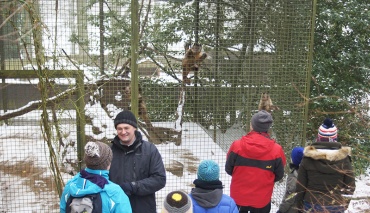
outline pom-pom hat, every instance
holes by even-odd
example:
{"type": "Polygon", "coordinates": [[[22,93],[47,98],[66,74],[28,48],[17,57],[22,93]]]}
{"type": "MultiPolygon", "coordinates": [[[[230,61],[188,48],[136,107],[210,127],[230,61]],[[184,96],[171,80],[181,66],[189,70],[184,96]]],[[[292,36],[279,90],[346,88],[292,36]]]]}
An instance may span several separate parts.
{"type": "Polygon", "coordinates": [[[212,181],[219,180],[219,174],[220,170],[219,166],[215,161],[211,160],[203,160],[199,165],[198,167],[197,176],[198,179],[204,181],[212,181]]]}
{"type": "Polygon", "coordinates": [[[107,170],[108,167],[111,163],[113,155],[112,152],[111,148],[106,144],[99,142],[89,142],[85,145],[84,150],[85,148],[85,154],[84,159],[87,168],[95,170],[107,170]]]}
{"type": "Polygon", "coordinates": [[[173,191],[169,193],[165,199],[162,211],[162,213],[193,213],[193,208],[191,199],[185,192],[181,191],[173,191]]]}
{"type": "Polygon", "coordinates": [[[337,141],[337,132],[338,132],[337,128],[334,124],[332,120],[330,118],[326,118],[323,123],[323,124],[319,126],[318,133],[317,141],[337,141]]]}
{"type": "Polygon", "coordinates": [[[117,114],[116,118],[114,120],[114,125],[116,129],[117,127],[117,125],[123,123],[129,124],[130,125],[136,128],[137,128],[137,121],[135,115],[130,111],[129,111],[125,110],[127,111],[123,111],[117,114]]]}

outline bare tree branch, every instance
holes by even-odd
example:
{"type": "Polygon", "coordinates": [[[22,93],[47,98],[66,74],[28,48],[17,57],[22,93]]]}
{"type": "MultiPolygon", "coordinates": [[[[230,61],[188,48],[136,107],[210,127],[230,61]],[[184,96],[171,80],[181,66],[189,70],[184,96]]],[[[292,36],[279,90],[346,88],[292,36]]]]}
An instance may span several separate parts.
{"type": "MultiPolygon", "coordinates": [[[[1,115],[0,116],[0,121],[12,118],[23,115],[27,113],[40,108],[43,104],[41,100],[36,100],[38,101],[33,101],[22,107],[12,111],[7,112],[1,115]]],[[[78,88],[74,87],[72,88],[67,90],[55,96],[46,99],[46,106],[50,107],[57,103],[59,103],[65,100],[76,93],[78,88]]]]}

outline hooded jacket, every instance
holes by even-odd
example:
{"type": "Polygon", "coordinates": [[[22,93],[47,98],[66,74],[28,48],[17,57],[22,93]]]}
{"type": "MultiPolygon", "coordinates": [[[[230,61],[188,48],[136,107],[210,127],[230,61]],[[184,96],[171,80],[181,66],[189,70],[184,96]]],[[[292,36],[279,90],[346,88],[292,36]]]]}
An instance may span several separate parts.
{"type": "Polygon", "coordinates": [[[225,171],[232,176],[230,191],[231,196],[239,206],[248,206],[256,208],[261,208],[267,205],[271,200],[274,184],[277,181],[281,180],[284,175],[284,169],[286,162],[286,158],[283,150],[280,145],[270,138],[269,134],[253,131],[251,131],[240,139],[233,142],[227,154],[227,158],[225,167],[225,171]]]}
{"type": "Polygon", "coordinates": [[[237,213],[239,212],[237,207],[233,199],[227,195],[223,194],[223,190],[221,189],[215,189],[213,190],[197,188],[193,188],[191,192],[190,197],[192,198],[193,208],[193,212],[198,213],[237,213]]]}
{"type": "Polygon", "coordinates": [[[76,175],[70,180],[67,183],[63,191],[60,201],[60,213],[65,213],[66,209],[66,205],[67,201],[70,196],[77,197],[82,197],[91,194],[100,193],[102,201],[102,213],[132,213],[131,205],[127,196],[123,191],[120,186],[110,181],[108,177],[109,172],[106,170],[94,170],[86,168],[85,171],[91,174],[99,175],[107,180],[107,184],[104,185],[104,188],[99,187],[98,185],[84,178],[82,178],[80,172],[76,175]]]}
{"type": "Polygon", "coordinates": [[[156,213],[156,204],[155,193],[164,187],[166,183],[166,174],[161,155],[155,145],[147,141],[142,140],[141,132],[135,130],[136,141],[130,146],[126,146],[121,144],[117,135],[112,142],[113,158],[110,169],[110,180],[120,185],[123,183],[131,183],[132,189],[131,195],[129,197],[133,213],[156,213]]]}
{"type": "Polygon", "coordinates": [[[336,142],[317,142],[304,148],[304,156],[299,168],[296,189],[297,194],[296,197],[297,206],[300,210],[303,205],[303,201],[313,204],[318,204],[322,206],[327,206],[344,205],[350,203],[341,195],[346,194],[353,194],[355,187],[355,179],[350,157],[351,151],[351,147],[342,147],[340,143],[336,142]]]}

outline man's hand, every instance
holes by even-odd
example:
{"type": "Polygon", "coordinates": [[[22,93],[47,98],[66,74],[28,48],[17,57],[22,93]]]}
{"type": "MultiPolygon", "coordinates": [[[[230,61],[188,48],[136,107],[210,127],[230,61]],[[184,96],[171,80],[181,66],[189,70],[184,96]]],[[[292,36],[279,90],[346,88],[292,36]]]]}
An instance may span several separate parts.
{"type": "Polygon", "coordinates": [[[120,184],[121,187],[128,197],[129,196],[132,194],[133,190],[132,184],[128,182],[123,182],[125,183],[120,184]]]}

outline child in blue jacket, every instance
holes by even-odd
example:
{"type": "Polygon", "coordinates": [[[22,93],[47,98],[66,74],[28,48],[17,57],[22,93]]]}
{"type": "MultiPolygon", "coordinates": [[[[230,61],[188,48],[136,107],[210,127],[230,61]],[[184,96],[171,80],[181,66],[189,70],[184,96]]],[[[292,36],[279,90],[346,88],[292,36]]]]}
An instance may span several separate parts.
{"type": "Polygon", "coordinates": [[[231,197],[223,193],[223,187],[222,183],[219,179],[219,173],[220,169],[218,164],[212,160],[204,160],[199,165],[197,173],[197,177],[194,181],[195,188],[192,189],[190,195],[193,205],[193,213],[237,213],[239,212],[235,202],[231,197]]]}
{"type": "Polygon", "coordinates": [[[87,198],[88,203],[81,199],[81,198],[87,195],[95,194],[99,194],[102,202],[96,202],[100,208],[91,212],[108,213],[132,213],[131,205],[127,196],[121,188],[120,186],[114,183],[109,180],[109,169],[112,159],[112,150],[108,145],[100,142],[88,142],[85,147],[85,155],[84,159],[87,168],[82,170],[70,180],[67,183],[63,191],[60,201],[60,213],[79,212],[88,212],[93,209],[91,201],[87,198]]]}

